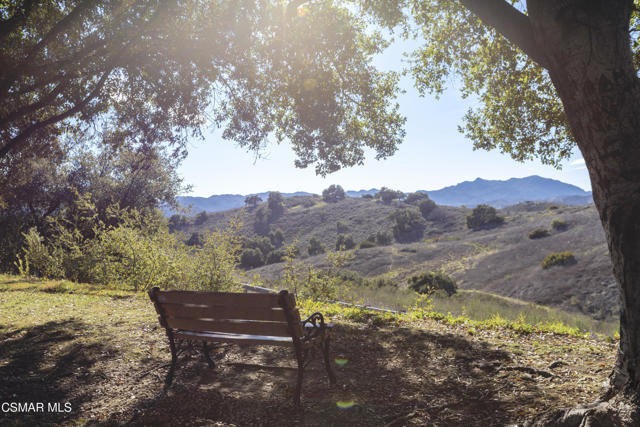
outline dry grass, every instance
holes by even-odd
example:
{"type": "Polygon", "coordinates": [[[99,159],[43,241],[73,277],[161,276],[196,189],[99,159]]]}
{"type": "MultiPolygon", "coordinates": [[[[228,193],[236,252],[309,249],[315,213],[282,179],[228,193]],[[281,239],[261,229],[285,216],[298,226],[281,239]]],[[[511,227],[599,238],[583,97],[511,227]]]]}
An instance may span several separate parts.
{"type": "Polygon", "coordinates": [[[330,388],[320,362],[312,363],[304,384],[303,411],[298,413],[290,404],[295,364],[289,348],[219,346],[221,358],[215,371],[207,368],[198,351],[185,351],[175,381],[167,394],[160,393],[170,356],[163,330],[159,327],[152,307],[146,296],[118,292],[111,294],[87,287],[43,282],[26,283],[6,275],[0,278],[0,388],[0,401],[72,402],[71,413],[3,414],[2,424],[15,425],[54,423],[66,425],[131,423],[141,425],[335,425],[354,426],[397,425],[502,425],[519,422],[540,411],[594,400],[613,363],[616,346],[601,341],[551,334],[520,335],[510,330],[497,329],[475,330],[464,325],[453,326],[430,320],[418,322],[394,322],[377,327],[370,323],[358,323],[335,317],[333,351],[339,383],[330,388]],[[560,366],[552,370],[550,363],[560,361],[560,366]]]}

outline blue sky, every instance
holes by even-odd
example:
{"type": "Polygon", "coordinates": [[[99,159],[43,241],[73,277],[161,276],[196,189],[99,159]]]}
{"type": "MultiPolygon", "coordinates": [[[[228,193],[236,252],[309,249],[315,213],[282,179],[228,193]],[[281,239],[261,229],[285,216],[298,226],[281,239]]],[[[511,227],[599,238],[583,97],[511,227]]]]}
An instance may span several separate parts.
{"type": "MultiPolygon", "coordinates": [[[[339,184],[346,190],[354,190],[387,187],[404,191],[433,190],[480,177],[486,179],[504,179],[537,175],[560,180],[590,190],[589,176],[577,148],[573,157],[559,170],[541,164],[538,160],[520,163],[497,151],[473,151],[472,143],[456,130],[472,101],[462,99],[453,81],[448,91],[437,100],[432,96],[419,97],[409,78],[403,78],[401,85],[406,92],[398,100],[402,114],[407,117],[405,139],[394,156],[378,162],[370,152],[364,165],[341,170],[326,177],[316,176],[313,167],[298,170],[294,165],[295,156],[286,142],[280,145],[272,144],[260,158],[220,138],[220,132],[209,132],[205,141],[193,140],[189,145],[189,154],[179,169],[179,173],[192,188],[188,195],[207,197],[214,194],[247,194],[274,190],[284,192],[304,191],[319,193],[331,184],[339,184]]],[[[379,68],[399,70],[402,51],[411,46],[406,43],[396,43],[374,61],[379,68]]]]}

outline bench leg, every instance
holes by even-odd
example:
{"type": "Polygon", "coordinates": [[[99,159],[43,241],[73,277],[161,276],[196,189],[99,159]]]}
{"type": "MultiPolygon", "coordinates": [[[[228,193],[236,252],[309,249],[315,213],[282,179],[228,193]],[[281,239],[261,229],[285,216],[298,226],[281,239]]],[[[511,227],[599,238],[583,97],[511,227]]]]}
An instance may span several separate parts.
{"type": "Polygon", "coordinates": [[[294,405],[298,408],[300,407],[301,393],[303,380],[304,364],[304,360],[301,354],[297,356],[298,364],[298,374],[296,387],[294,397],[294,405]]]}
{"type": "Polygon", "coordinates": [[[172,383],[177,362],[177,351],[173,336],[170,332],[167,332],[172,358],[171,365],[169,371],[165,380],[165,389],[168,389],[172,383]]]}
{"type": "Polygon", "coordinates": [[[213,369],[215,366],[215,365],[212,359],[211,359],[207,343],[206,341],[203,341],[203,352],[206,360],[209,367],[213,369]]]}
{"type": "Polygon", "coordinates": [[[336,378],[332,368],[329,351],[330,341],[329,335],[325,335],[324,342],[322,343],[323,349],[323,353],[325,366],[330,382],[332,385],[336,383],[336,378]]]}

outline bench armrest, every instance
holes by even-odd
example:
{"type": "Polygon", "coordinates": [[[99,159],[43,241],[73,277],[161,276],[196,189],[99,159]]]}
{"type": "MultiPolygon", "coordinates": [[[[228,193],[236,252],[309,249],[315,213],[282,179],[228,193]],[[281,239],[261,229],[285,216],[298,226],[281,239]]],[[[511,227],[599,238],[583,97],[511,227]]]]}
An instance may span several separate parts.
{"type": "Polygon", "coordinates": [[[301,321],[301,324],[304,329],[304,339],[307,340],[315,337],[325,332],[323,331],[331,326],[324,321],[324,316],[319,312],[315,312],[306,319],[301,321]]]}

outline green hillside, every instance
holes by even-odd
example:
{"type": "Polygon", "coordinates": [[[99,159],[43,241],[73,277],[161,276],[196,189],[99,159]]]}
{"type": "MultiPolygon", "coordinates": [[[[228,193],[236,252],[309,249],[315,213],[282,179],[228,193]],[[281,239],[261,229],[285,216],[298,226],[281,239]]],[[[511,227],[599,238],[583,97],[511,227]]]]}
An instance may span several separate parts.
{"type": "MultiPolygon", "coordinates": [[[[405,288],[407,279],[413,274],[441,270],[453,276],[461,289],[474,289],[588,314],[598,319],[609,319],[617,313],[617,293],[603,231],[594,206],[560,206],[547,203],[525,203],[497,211],[506,218],[504,224],[496,228],[474,231],[468,229],[465,220],[472,209],[440,206],[427,216],[424,234],[420,241],[354,250],[355,257],[344,267],[367,278],[387,278],[398,288],[405,288]],[[545,269],[540,265],[548,254],[570,250],[576,260],[575,264],[545,269]],[[547,230],[548,236],[536,239],[529,238],[529,233],[540,228],[547,230]],[[564,221],[565,226],[556,230],[551,225],[554,220],[564,221]]],[[[348,198],[336,203],[326,203],[317,197],[295,197],[285,199],[285,212],[269,224],[270,230],[282,229],[286,245],[295,241],[300,250],[300,258],[319,268],[327,267],[324,255],[308,257],[306,249],[309,240],[315,237],[329,250],[334,250],[340,222],[343,232],[352,235],[355,242],[359,243],[379,231],[391,232],[393,225],[389,215],[398,209],[417,207],[398,201],[386,204],[374,199],[348,198]]],[[[256,236],[255,210],[236,209],[207,215],[206,220],[201,225],[188,224],[180,230],[188,237],[194,231],[223,227],[233,217],[240,217],[243,222],[242,232],[249,236],[256,236]]],[[[249,274],[260,274],[264,280],[274,280],[282,275],[284,263],[276,263],[251,270],[249,274]]]]}

